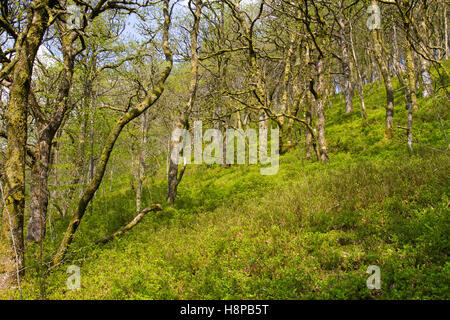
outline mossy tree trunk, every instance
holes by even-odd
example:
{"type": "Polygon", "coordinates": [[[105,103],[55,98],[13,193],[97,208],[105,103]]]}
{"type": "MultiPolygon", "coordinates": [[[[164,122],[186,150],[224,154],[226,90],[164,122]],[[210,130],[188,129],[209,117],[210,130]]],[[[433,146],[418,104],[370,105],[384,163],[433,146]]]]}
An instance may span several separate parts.
{"type": "Polygon", "coordinates": [[[326,98],[323,93],[325,84],[324,65],[323,57],[319,56],[317,63],[317,85],[314,96],[315,98],[315,111],[317,115],[317,139],[320,155],[320,161],[326,163],[329,161],[326,137],[325,136],[325,123],[326,123],[324,107],[326,98]]]}
{"type": "Polygon", "coordinates": [[[358,86],[360,98],[361,108],[361,115],[363,119],[367,122],[367,114],[365,104],[365,97],[363,79],[362,80],[361,70],[358,59],[356,54],[354,42],[353,37],[353,27],[351,22],[349,19],[349,31],[350,43],[352,54],[353,60],[355,64],[355,66],[358,82],[358,86]]]}
{"type": "Polygon", "coordinates": [[[348,42],[346,38],[346,31],[345,33],[346,26],[343,13],[343,8],[341,7],[338,17],[339,31],[339,40],[341,48],[342,55],[341,59],[343,78],[344,76],[344,87],[345,109],[346,114],[350,113],[353,109],[353,99],[354,91],[353,76],[353,72],[354,66],[349,54],[348,42]]]}
{"type": "MultiPolygon", "coordinates": [[[[189,86],[189,95],[184,112],[183,119],[178,120],[176,127],[180,129],[189,129],[189,117],[194,107],[198,84],[198,69],[199,65],[198,46],[198,38],[202,7],[203,9],[203,4],[201,0],[190,0],[189,3],[193,16],[193,25],[190,34],[190,66],[191,76],[189,86]],[[195,3],[195,12],[192,8],[193,3],[195,3]]],[[[186,169],[186,165],[185,163],[179,173],[178,163],[173,162],[169,153],[168,187],[168,191],[166,200],[173,206],[177,193],[177,189],[186,169]]],[[[178,147],[179,142],[171,141],[170,151],[178,147]]]]}
{"type": "Polygon", "coordinates": [[[283,77],[282,84],[282,93],[280,109],[282,115],[280,118],[280,131],[279,142],[280,154],[283,154],[288,151],[292,147],[292,143],[290,140],[289,132],[291,131],[292,127],[292,121],[287,122],[283,114],[290,112],[288,105],[289,85],[289,81],[291,77],[291,60],[293,55],[296,48],[297,37],[297,33],[294,31],[290,34],[289,43],[285,56],[285,64],[283,77]]]}
{"type": "Polygon", "coordinates": [[[20,283],[20,278],[24,273],[24,239],[23,235],[25,200],[25,163],[27,139],[28,98],[30,93],[30,89],[34,60],[48,26],[49,19],[48,10],[55,5],[56,1],[43,0],[30,3],[30,18],[24,32],[17,37],[17,61],[12,71],[12,83],[10,89],[10,102],[6,110],[7,132],[8,142],[6,151],[5,174],[5,188],[2,196],[4,203],[2,214],[2,229],[0,235],[0,289],[9,289],[20,283]]]}
{"type": "MultiPolygon", "coordinates": [[[[168,177],[168,191],[167,195],[166,200],[173,207],[175,199],[177,195],[177,190],[179,183],[180,183],[186,169],[186,163],[183,163],[181,171],[179,170],[179,166],[178,162],[173,161],[171,154],[173,149],[178,149],[182,142],[178,141],[173,141],[171,138],[170,147],[169,162],[168,177]]],[[[178,129],[184,129],[187,127],[180,121],[178,121],[175,127],[178,129]]]]}
{"type": "MultiPolygon", "coordinates": [[[[422,80],[423,88],[423,97],[430,97],[433,93],[433,85],[431,76],[429,71],[430,63],[428,60],[423,57],[419,55],[420,67],[420,72],[422,80]]],[[[427,28],[427,26],[425,20],[422,20],[421,24],[420,25],[421,29],[424,33],[424,34],[428,35],[427,28]]]]}
{"type": "Polygon", "coordinates": [[[418,107],[417,104],[416,85],[416,81],[414,63],[411,49],[409,43],[407,39],[405,39],[405,57],[407,76],[407,91],[406,100],[408,112],[408,116],[407,123],[408,121],[407,134],[407,140],[408,148],[412,151],[413,138],[412,131],[413,111],[417,111],[418,107]]]}
{"type": "Polygon", "coordinates": [[[30,218],[28,226],[27,240],[32,241],[39,242],[44,238],[45,234],[47,218],[47,212],[49,200],[48,180],[51,163],[51,157],[53,141],[56,134],[60,127],[69,108],[69,93],[72,86],[72,81],[74,70],[75,52],[73,45],[78,36],[77,32],[68,30],[63,23],[59,23],[59,30],[62,36],[61,38],[63,57],[63,75],[55,104],[50,115],[45,114],[32,93],[30,100],[30,105],[34,115],[38,129],[38,141],[35,160],[32,167],[31,176],[30,201],[30,218]]]}

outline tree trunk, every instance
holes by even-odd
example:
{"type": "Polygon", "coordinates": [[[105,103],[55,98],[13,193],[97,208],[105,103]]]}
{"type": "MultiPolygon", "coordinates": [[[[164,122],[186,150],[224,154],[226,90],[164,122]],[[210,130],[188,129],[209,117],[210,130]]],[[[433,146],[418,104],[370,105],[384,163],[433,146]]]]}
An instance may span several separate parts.
{"type": "Polygon", "coordinates": [[[401,86],[404,86],[404,80],[402,76],[402,74],[404,71],[404,69],[400,62],[399,50],[398,41],[397,28],[394,24],[393,27],[393,65],[394,71],[397,76],[398,79],[401,86]]]}
{"type": "Polygon", "coordinates": [[[350,37],[350,42],[353,59],[355,63],[356,70],[358,81],[358,86],[360,96],[361,110],[361,115],[366,122],[367,124],[367,116],[365,104],[365,100],[364,87],[361,71],[358,60],[356,54],[353,38],[353,30],[351,21],[349,19],[350,37]]]}
{"type": "Polygon", "coordinates": [[[24,243],[23,234],[25,199],[25,162],[27,139],[27,129],[28,101],[34,61],[48,24],[48,14],[47,7],[56,5],[48,1],[36,1],[32,3],[33,10],[31,19],[32,23],[24,34],[19,37],[18,41],[24,41],[17,50],[18,59],[13,71],[13,82],[10,88],[10,102],[6,111],[7,130],[8,142],[6,152],[5,175],[5,185],[3,197],[4,204],[2,212],[2,229],[0,233],[0,289],[10,289],[16,282],[20,284],[20,278],[24,273],[24,243]]]}
{"type": "MultiPolygon", "coordinates": [[[[168,191],[166,201],[173,207],[175,199],[177,195],[177,188],[183,176],[186,167],[186,163],[184,163],[179,175],[179,164],[173,161],[172,157],[170,152],[169,156],[168,185],[168,191]]],[[[170,147],[170,151],[178,149],[181,142],[179,141],[174,141],[171,139],[170,147]]],[[[176,124],[176,128],[180,129],[184,129],[185,127],[180,119],[176,124]]]]}
{"type": "MultiPolygon", "coordinates": [[[[198,55],[198,37],[201,14],[203,4],[201,0],[195,0],[195,11],[193,14],[194,18],[193,27],[190,34],[191,75],[189,90],[189,97],[184,112],[184,117],[176,122],[176,127],[180,129],[189,129],[189,116],[194,106],[198,83],[198,66],[199,62],[198,55]]],[[[177,192],[177,188],[183,176],[186,169],[186,164],[183,164],[182,170],[178,173],[178,164],[174,163],[171,157],[172,150],[180,144],[176,141],[171,141],[170,151],[168,160],[169,164],[168,175],[168,191],[166,199],[170,204],[173,207],[177,192]]],[[[190,2],[194,0],[190,0],[190,2]]]]}
{"type": "MultiPolygon", "coordinates": [[[[421,76],[423,85],[423,97],[428,97],[432,95],[433,93],[433,88],[431,76],[428,70],[430,66],[430,62],[426,59],[423,57],[419,55],[420,71],[421,76]]],[[[424,19],[421,23],[421,28],[426,35],[427,33],[427,27],[425,22],[424,19]]]]}
{"type": "Polygon", "coordinates": [[[345,109],[346,114],[350,113],[353,109],[353,101],[354,89],[352,76],[353,74],[353,64],[350,58],[348,50],[346,37],[345,30],[345,25],[343,15],[341,11],[339,14],[339,20],[338,20],[340,28],[339,39],[342,52],[342,69],[344,80],[344,87],[345,109]]]}
{"type": "Polygon", "coordinates": [[[7,130],[8,141],[6,153],[5,172],[5,180],[6,184],[1,196],[4,204],[2,214],[2,228],[0,238],[0,289],[10,289],[16,282],[20,283],[19,277],[24,274],[24,250],[23,231],[25,199],[25,148],[27,141],[27,100],[32,66],[32,62],[28,61],[25,52],[21,54],[21,59],[15,67],[14,82],[11,88],[11,99],[6,114],[6,118],[8,123],[7,130]]]}
{"type": "Polygon", "coordinates": [[[280,131],[279,142],[280,154],[283,154],[291,147],[289,142],[287,141],[289,138],[288,131],[290,130],[285,123],[286,119],[283,115],[288,112],[288,100],[289,82],[291,70],[291,59],[295,49],[296,36],[296,32],[292,32],[290,36],[289,46],[286,53],[285,60],[285,65],[283,78],[282,85],[282,93],[280,111],[282,116],[280,118],[280,131]]]}
{"type": "Polygon", "coordinates": [[[447,7],[448,6],[444,5],[444,39],[445,57],[446,59],[450,57],[449,41],[448,28],[448,22],[447,11],[447,7]]]}
{"type": "Polygon", "coordinates": [[[38,147],[37,158],[34,162],[31,171],[30,198],[30,218],[28,226],[28,230],[26,240],[39,242],[44,238],[46,229],[46,216],[49,199],[48,180],[50,165],[51,143],[50,134],[48,128],[39,128],[38,147]]]}
{"type": "Polygon", "coordinates": [[[406,38],[405,43],[405,50],[406,58],[405,56],[407,70],[408,88],[407,93],[407,97],[408,119],[408,133],[407,131],[408,136],[407,141],[408,139],[408,148],[412,151],[412,129],[413,111],[417,111],[418,107],[417,106],[417,102],[415,80],[415,72],[413,58],[410,46],[406,38]]]}
{"type": "Polygon", "coordinates": [[[385,131],[385,138],[392,139],[394,134],[393,126],[394,104],[394,94],[391,76],[389,71],[387,62],[383,57],[383,50],[382,41],[380,38],[379,32],[375,29],[371,32],[374,40],[374,45],[375,57],[381,73],[382,75],[385,87],[387,100],[386,110],[385,131]]]}
{"type": "Polygon", "coordinates": [[[423,85],[423,97],[428,98],[426,97],[430,97],[433,93],[433,88],[431,76],[429,71],[428,70],[430,65],[429,61],[421,57],[420,58],[420,65],[421,71],[420,69],[423,85]]]}
{"type": "MultiPolygon", "coordinates": [[[[313,138],[311,132],[310,133],[307,129],[305,132],[305,139],[306,155],[306,159],[309,160],[312,158],[313,138]]],[[[312,122],[311,103],[311,99],[308,99],[308,100],[305,112],[305,117],[306,121],[309,126],[312,126],[312,122]]]]}
{"type": "Polygon", "coordinates": [[[145,157],[146,159],[145,153],[147,142],[147,134],[149,122],[147,112],[145,112],[142,118],[141,129],[141,136],[140,143],[135,165],[135,178],[136,188],[135,186],[136,194],[136,212],[140,212],[142,208],[142,192],[143,184],[145,176],[145,157]]]}
{"type": "Polygon", "coordinates": [[[317,87],[315,88],[312,82],[311,87],[315,100],[315,112],[317,116],[317,141],[319,149],[320,155],[320,161],[326,163],[330,160],[329,159],[327,148],[327,143],[325,135],[325,122],[324,104],[325,106],[323,91],[324,93],[324,76],[323,57],[319,57],[317,63],[317,87]]]}

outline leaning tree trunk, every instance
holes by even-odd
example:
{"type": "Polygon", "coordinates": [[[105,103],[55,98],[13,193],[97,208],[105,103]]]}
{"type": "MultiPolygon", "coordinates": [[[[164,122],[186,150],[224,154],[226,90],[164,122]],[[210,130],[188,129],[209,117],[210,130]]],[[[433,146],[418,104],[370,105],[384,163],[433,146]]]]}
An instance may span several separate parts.
{"type": "Polygon", "coordinates": [[[164,209],[158,204],[157,204],[139,211],[137,216],[128,224],[126,226],[115,232],[109,236],[99,239],[94,242],[97,244],[103,244],[107,243],[111,241],[115,238],[127,232],[137,225],[145,216],[147,213],[151,212],[155,212],[155,213],[159,212],[164,209]]]}

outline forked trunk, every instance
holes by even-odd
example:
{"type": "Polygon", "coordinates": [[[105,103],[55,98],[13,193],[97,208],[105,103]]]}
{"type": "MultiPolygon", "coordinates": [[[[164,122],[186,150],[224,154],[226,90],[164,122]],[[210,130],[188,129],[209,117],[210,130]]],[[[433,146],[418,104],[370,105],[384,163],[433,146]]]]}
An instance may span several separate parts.
{"type": "Polygon", "coordinates": [[[26,239],[30,241],[40,242],[45,237],[46,226],[47,210],[49,201],[48,178],[50,166],[51,146],[51,139],[48,130],[44,130],[39,133],[37,158],[33,163],[31,170],[30,201],[30,217],[28,225],[28,230],[26,239]]]}

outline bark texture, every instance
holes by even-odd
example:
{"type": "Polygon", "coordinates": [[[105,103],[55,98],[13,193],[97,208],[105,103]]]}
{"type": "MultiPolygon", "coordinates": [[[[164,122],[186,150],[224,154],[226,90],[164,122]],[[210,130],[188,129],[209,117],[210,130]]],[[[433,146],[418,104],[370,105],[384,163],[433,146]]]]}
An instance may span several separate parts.
{"type": "MultiPolygon", "coordinates": [[[[195,0],[195,11],[192,10],[191,6],[194,1],[190,0],[189,3],[193,16],[194,20],[192,29],[190,33],[190,50],[191,62],[190,60],[191,75],[189,87],[189,95],[184,112],[184,117],[176,122],[176,127],[180,129],[189,129],[189,117],[194,106],[198,83],[198,67],[199,63],[198,50],[198,37],[201,15],[203,4],[201,0],[195,0]]],[[[179,173],[178,164],[174,163],[169,155],[168,186],[168,191],[166,200],[173,206],[177,193],[177,188],[182,179],[183,176],[186,169],[186,165],[185,163],[179,173]]],[[[171,141],[170,151],[178,146],[179,142],[171,141]]]]}
{"type": "Polygon", "coordinates": [[[63,24],[59,24],[60,31],[63,35],[61,39],[63,55],[63,75],[53,110],[50,115],[45,114],[32,93],[30,95],[30,104],[35,117],[38,130],[38,138],[37,155],[32,167],[30,195],[30,218],[28,226],[27,240],[32,241],[39,242],[44,239],[47,221],[47,212],[49,200],[48,180],[51,163],[52,145],[56,134],[60,127],[69,108],[69,94],[72,83],[74,68],[75,53],[73,49],[74,42],[78,36],[76,32],[69,32],[63,24]]]}
{"type": "Polygon", "coordinates": [[[393,123],[394,109],[394,94],[391,76],[389,70],[388,63],[383,57],[383,50],[382,41],[380,38],[380,34],[379,30],[374,29],[372,32],[374,43],[374,47],[375,59],[378,65],[383,79],[386,92],[387,104],[385,108],[386,109],[385,128],[385,138],[392,139],[394,135],[393,123]]]}
{"type": "Polygon", "coordinates": [[[0,233],[0,289],[9,289],[20,283],[20,278],[24,273],[24,239],[23,234],[25,199],[25,163],[27,139],[27,129],[28,101],[34,61],[38,50],[48,26],[49,18],[47,9],[55,6],[55,1],[36,0],[31,3],[32,8],[28,26],[23,33],[19,35],[16,62],[12,71],[12,83],[10,89],[10,102],[6,111],[7,133],[8,140],[5,165],[5,186],[2,198],[4,204],[2,212],[2,229],[0,233]]]}

